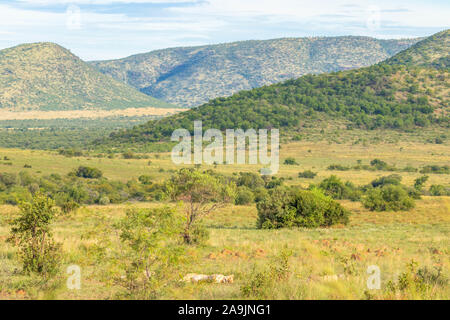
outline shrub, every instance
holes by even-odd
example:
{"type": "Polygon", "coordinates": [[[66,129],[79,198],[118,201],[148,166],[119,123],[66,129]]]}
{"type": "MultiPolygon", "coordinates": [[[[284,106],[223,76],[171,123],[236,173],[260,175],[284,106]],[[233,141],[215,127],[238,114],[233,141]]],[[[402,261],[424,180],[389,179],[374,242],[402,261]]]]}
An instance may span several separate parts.
{"type": "Polygon", "coordinates": [[[414,201],[408,194],[406,190],[400,186],[394,185],[385,185],[385,186],[378,188],[373,189],[369,191],[363,201],[364,206],[372,211],[390,211],[409,210],[415,206],[414,201]]]}
{"type": "Polygon", "coordinates": [[[429,190],[431,196],[445,196],[450,195],[450,188],[446,188],[445,186],[441,185],[432,185],[429,190]]]}
{"type": "Polygon", "coordinates": [[[324,191],[325,194],[332,197],[334,199],[349,199],[353,201],[358,201],[361,197],[361,191],[350,182],[348,180],[345,184],[337,177],[333,175],[328,178],[323,180],[319,185],[319,188],[324,191]]]}
{"type": "Polygon", "coordinates": [[[435,293],[434,287],[439,286],[446,287],[448,283],[448,280],[442,272],[442,267],[435,267],[431,269],[427,267],[419,268],[418,263],[413,260],[407,266],[407,270],[401,273],[395,281],[388,281],[387,288],[388,293],[397,296],[401,296],[402,298],[423,299],[431,299],[435,293]]]}
{"type": "Polygon", "coordinates": [[[263,187],[259,187],[255,189],[253,191],[255,199],[254,200],[255,202],[259,202],[263,200],[268,194],[269,193],[267,189],[263,187]]]}
{"type": "Polygon", "coordinates": [[[310,170],[305,170],[307,171],[302,172],[301,171],[298,175],[299,178],[314,179],[317,175],[318,174],[310,170]]]}
{"type": "Polygon", "coordinates": [[[253,193],[248,187],[242,186],[238,188],[237,191],[235,202],[236,205],[247,205],[254,202],[255,201],[255,197],[253,193]]]}
{"type": "Polygon", "coordinates": [[[152,184],[152,178],[150,176],[146,175],[141,175],[138,179],[140,183],[145,184],[143,185],[148,185],[152,184]]]}
{"type": "Polygon", "coordinates": [[[67,214],[74,211],[80,207],[80,205],[74,201],[70,200],[61,205],[61,209],[63,213],[67,214]]]}
{"type": "Polygon", "coordinates": [[[445,165],[443,166],[434,165],[431,165],[423,167],[420,173],[425,174],[433,173],[438,174],[450,174],[450,166],[445,165]]]}
{"type": "Polygon", "coordinates": [[[413,167],[409,165],[402,169],[403,172],[417,172],[418,170],[418,169],[413,167]]]}
{"type": "Polygon", "coordinates": [[[81,166],[73,173],[78,177],[90,179],[97,179],[101,178],[103,174],[100,170],[96,168],[93,168],[81,166]]]}
{"type": "Polygon", "coordinates": [[[261,176],[257,174],[253,173],[245,172],[246,173],[243,172],[239,173],[239,177],[237,180],[237,186],[244,186],[249,188],[253,190],[259,187],[263,187],[265,184],[265,182],[261,176]]]}
{"type": "Polygon", "coordinates": [[[335,199],[344,199],[346,194],[346,188],[343,182],[336,176],[333,175],[328,178],[324,180],[320,183],[319,188],[323,190],[325,194],[330,196],[334,198],[335,199]]]}
{"type": "Polygon", "coordinates": [[[437,137],[434,139],[434,143],[437,144],[444,144],[445,140],[445,138],[443,137],[437,137]]]}
{"type": "Polygon", "coordinates": [[[428,181],[429,177],[427,176],[423,176],[421,177],[416,179],[414,184],[414,188],[418,191],[422,191],[424,184],[428,181]]]}
{"type": "Polygon", "coordinates": [[[350,167],[337,164],[333,164],[329,166],[328,166],[327,170],[334,171],[348,171],[352,169],[350,167]]]}
{"type": "Polygon", "coordinates": [[[273,175],[270,179],[269,176],[265,176],[265,187],[268,189],[273,189],[282,185],[284,181],[284,178],[278,178],[274,176],[273,175]]]}
{"type": "Polygon", "coordinates": [[[388,168],[389,167],[387,163],[386,162],[379,159],[375,159],[370,162],[370,165],[374,167],[378,170],[384,170],[388,168]]]}
{"type": "Polygon", "coordinates": [[[294,159],[296,158],[289,157],[285,159],[284,164],[287,165],[298,165],[298,162],[294,159]]]}
{"type": "Polygon", "coordinates": [[[38,193],[33,197],[32,202],[24,202],[20,204],[20,216],[11,223],[11,235],[8,241],[19,247],[19,256],[22,261],[24,272],[28,273],[33,272],[47,276],[57,273],[61,258],[60,245],[54,242],[52,235],[50,226],[56,214],[53,201],[42,194],[38,193]]]}
{"type": "Polygon", "coordinates": [[[99,205],[106,205],[110,204],[111,201],[110,201],[109,197],[106,196],[102,196],[99,200],[99,202],[98,200],[99,205]]]}
{"type": "Polygon", "coordinates": [[[114,227],[120,231],[120,239],[126,246],[125,256],[120,257],[120,263],[125,272],[126,276],[117,278],[118,284],[125,288],[127,297],[134,299],[155,299],[159,297],[166,286],[169,278],[173,276],[177,263],[183,252],[182,248],[179,244],[181,228],[181,224],[175,210],[167,207],[152,209],[135,209],[127,211],[126,216],[118,223],[114,227]]]}
{"type": "Polygon", "coordinates": [[[0,173],[0,182],[4,184],[7,188],[9,188],[17,184],[17,178],[15,174],[7,173],[0,173]]]}
{"type": "Polygon", "coordinates": [[[83,153],[81,151],[73,149],[67,149],[69,150],[63,149],[61,149],[57,152],[61,155],[63,155],[67,157],[79,157],[83,156],[83,153]]]}
{"type": "Polygon", "coordinates": [[[389,185],[400,185],[402,178],[400,175],[394,174],[392,175],[391,175],[379,178],[371,182],[371,185],[375,188],[381,187],[389,185]]]}
{"type": "Polygon", "coordinates": [[[122,157],[125,159],[135,159],[136,157],[136,156],[132,151],[129,151],[122,153],[122,157]]]}
{"type": "Polygon", "coordinates": [[[322,193],[322,191],[315,189],[309,191],[281,188],[274,189],[262,201],[257,204],[258,214],[258,220],[257,224],[258,228],[269,229],[273,229],[287,227],[305,227],[310,228],[321,227],[325,227],[340,223],[347,224],[349,220],[349,212],[338,203],[322,193]]]}
{"type": "Polygon", "coordinates": [[[273,299],[275,294],[276,288],[282,283],[288,282],[292,272],[291,273],[290,257],[292,256],[292,252],[284,248],[277,257],[274,257],[269,265],[258,272],[255,265],[252,272],[246,278],[246,280],[240,289],[242,294],[245,298],[258,299],[273,299]]]}

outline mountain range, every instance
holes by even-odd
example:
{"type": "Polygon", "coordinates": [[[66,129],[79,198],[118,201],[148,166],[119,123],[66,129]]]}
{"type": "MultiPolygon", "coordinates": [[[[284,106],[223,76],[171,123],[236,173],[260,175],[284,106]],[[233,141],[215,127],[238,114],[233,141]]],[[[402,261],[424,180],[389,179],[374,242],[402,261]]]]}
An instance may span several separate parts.
{"type": "Polygon", "coordinates": [[[108,110],[134,108],[173,108],[174,106],[146,95],[131,87],[100,72],[74,55],[68,50],[56,44],[50,43],[35,43],[21,45],[0,51],[0,109],[2,113],[13,112],[70,111],[108,110]]]}
{"type": "Polygon", "coordinates": [[[248,129],[279,128],[284,135],[300,133],[309,125],[323,119],[334,122],[339,121],[347,125],[347,129],[358,128],[366,129],[389,128],[408,131],[432,125],[450,127],[450,90],[449,86],[450,30],[445,30],[419,42],[410,48],[385,61],[369,67],[327,74],[303,76],[297,79],[238,93],[228,98],[217,98],[199,107],[156,121],[151,121],[145,124],[113,134],[109,138],[96,142],[105,145],[137,146],[153,142],[168,141],[174,128],[184,128],[193,131],[193,121],[203,120],[203,129],[214,128],[222,130],[236,128],[248,129]]]}
{"type": "Polygon", "coordinates": [[[91,62],[98,70],[151,96],[182,107],[195,107],[215,98],[229,96],[240,91],[277,83],[285,80],[297,78],[306,74],[317,74],[359,68],[372,65],[388,58],[416,43],[420,39],[382,40],[367,37],[346,36],[338,37],[289,38],[260,41],[247,41],[205,46],[163,49],[116,60],[91,62]]]}

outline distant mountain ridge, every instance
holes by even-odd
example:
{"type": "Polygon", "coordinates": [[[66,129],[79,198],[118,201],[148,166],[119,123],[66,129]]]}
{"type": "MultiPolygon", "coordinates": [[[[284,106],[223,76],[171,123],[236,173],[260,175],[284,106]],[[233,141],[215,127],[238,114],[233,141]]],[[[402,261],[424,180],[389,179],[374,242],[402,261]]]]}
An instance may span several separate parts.
{"type": "Polygon", "coordinates": [[[317,74],[358,68],[372,65],[388,58],[416,43],[420,39],[382,40],[366,37],[347,36],[347,37],[288,38],[269,40],[256,40],[195,47],[175,48],[154,51],[117,60],[91,62],[98,70],[132,86],[151,96],[180,106],[191,107],[200,105],[218,97],[229,96],[237,92],[296,78],[306,74],[317,74]]]}
{"type": "Polygon", "coordinates": [[[319,123],[338,123],[346,125],[349,130],[353,128],[369,129],[386,128],[411,131],[432,125],[450,128],[450,89],[448,85],[450,81],[450,72],[445,63],[435,63],[449,60],[450,54],[450,30],[445,30],[420,42],[413,47],[379,64],[359,69],[319,75],[307,75],[297,79],[238,93],[228,98],[217,98],[204,105],[179,114],[112,134],[107,138],[96,142],[96,144],[139,148],[154,142],[169,141],[174,128],[185,128],[193,133],[193,121],[202,120],[204,130],[214,128],[222,130],[229,129],[245,129],[278,128],[283,136],[302,134],[304,130],[319,123]]]}
{"type": "Polygon", "coordinates": [[[0,50],[0,110],[11,112],[44,111],[100,110],[106,110],[136,108],[173,108],[174,106],[143,94],[135,89],[108,76],[103,74],[74,55],[68,50],[54,43],[33,43],[0,50]]]}

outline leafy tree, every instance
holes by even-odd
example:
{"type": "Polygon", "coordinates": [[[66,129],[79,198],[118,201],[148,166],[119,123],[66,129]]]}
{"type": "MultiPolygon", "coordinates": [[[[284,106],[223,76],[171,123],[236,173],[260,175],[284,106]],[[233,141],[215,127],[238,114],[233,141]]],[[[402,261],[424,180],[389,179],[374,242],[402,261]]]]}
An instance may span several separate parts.
{"type": "Polygon", "coordinates": [[[58,270],[59,265],[61,258],[60,245],[54,241],[50,226],[54,219],[56,214],[53,201],[40,193],[36,193],[31,203],[25,202],[20,204],[21,215],[11,223],[11,237],[7,240],[19,248],[19,256],[23,264],[23,269],[26,273],[35,272],[45,276],[55,274],[58,270]]]}
{"type": "Polygon", "coordinates": [[[135,299],[154,299],[158,298],[168,281],[167,280],[173,272],[173,268],[177,265],[183,252],[182,248],[179,244],[179,236],[181,229],[180,219],[178,218],[175,210],[167,207],[152,209],[137,209],[129,210],[121,221],[115,225],[116,229],[120,231],[120,236],[121,242],[127,246],[125,253],[125,257],[120,257],[121,264],[126,273],[125,278],[120,278],[119,283],[126,288],[128,297],[135,299]]]}
{"type": "MultiPolygon", "coordinates": [[[[166,185],[167,192],[173,200],[179,200],[184,203],[185,223],[183,234],[185,243],[190,244],[197,242],[195,235],[201,228],[201,220],[206,216],[229,203],[234,201],[236,194],[236,188],[235,184],[224,181],[224,179],[195,169],[182,169],[173,175],[166,185]]],[[[199,233],[204,235],[204,232],[199,233]]]]}

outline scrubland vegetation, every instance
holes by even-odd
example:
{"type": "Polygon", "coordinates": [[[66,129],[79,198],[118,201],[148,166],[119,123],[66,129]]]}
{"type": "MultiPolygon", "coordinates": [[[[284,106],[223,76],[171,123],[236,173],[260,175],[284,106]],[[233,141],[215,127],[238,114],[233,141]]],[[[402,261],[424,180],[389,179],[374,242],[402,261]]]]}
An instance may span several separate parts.
{"type": "MultiPolygon", "coordinates": [[[[43,150],[0,149],[0,298],[13,299],[449,299],[449,234],[450,230],[448,48],[449,29],[418,44],[387,61],[370,67],[331,74],[305,76],[298,79],[239,93],[229,98],[217,98],[195,109],[129,129],[123,124],[106,137],[98,132],[88,132],[89,140],[84,144],[80,130],[68,143],[70,131],[45,129],[43,135],[6,131],[4,145],[12,147],[16,133],[21,142],[38,143],[43,150]],[[255,128],[279,128],[281,133],[280,169],[275,176],[260,176],[261,165],[212,165],[176,166],[171,159],[171,133],[178,128],[192,129],[193,121],[202,119],[204,129],[255,128]],[[182,281],[192,273],[228,276],[226,281],[182,281]],[[72,276],[71,270],[81,270],[79,291],[67,285],[72,276]],[[380,271],[380,287],[367,285],[376,270],[380,271]]],[[[60,48],[71,62],[97,73],[60,48]]],[[[40,48],[55,50],[54,45],[31,46],[31,53],[40,48]]],[[[62,102],[67,107],[73,97],[62,102]]]]}
{"type": "Polygon", "coordinates": [[[64,155],[57,152],[1,150],[3,169],[1,174],[2,198],[0,236],[3,241],[0,264],[3,273],[0,279],[1,297],[9,299],[77,299],[81,298],[116,299],[367,299],[448,299],[448,235],[450,223],[448,174],[439,170],[424,174],[422,169],[430,167],[445,167],[449,155],[447,144],[405,142],[398,145],[383,143],[369,145],[335,144],[302,141],[282,145],[281,159],[295,159],[296,164],[282,164],[279,174],[270,178],[258,176],[258,166],[204,166],[184,171],[172,164],[169,153],[140,155],[130,158],[123,155],[97,158],[81,154],[64,155]],[[20,247],[20,233],[10,231],[15,224],[49,198],[44,206],[51,217],[43,227],[53,237],[41,243],[51,258],[43,261],[27,262],[25,253],[33,249],[20,247]],[[180,281],[185,274],[191,273],[235,275],[232,284],[186,283],[180,281]],[[82,271],[82,290],[67,290],[65,269],[70,265],[79,265],[82,271]],[[369,290],[366,284],[368,277],[367,268],[372,265],[381,267],[381,290],[369,290]],[[201,213],[189,211],[188,200],[197,205],[199,195],[205,196],[201,213]],[[350,168],[345,171],[332,171],[328,169],[333,163],[350,168]],[[194,181],[203,188],[190,189],[188,181],[194,181]],[[25,201],[20,212],[16,204],[25,201]],[[354,168],[354,163],[370,169],[354,168]],[[402,170],[409,166],[417,170],[402,170]]]}

